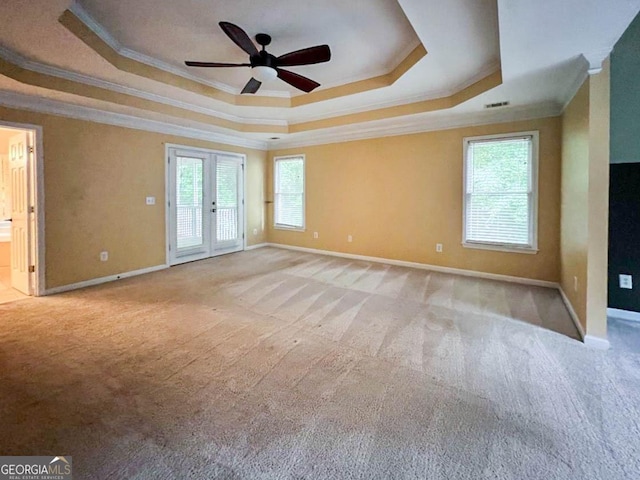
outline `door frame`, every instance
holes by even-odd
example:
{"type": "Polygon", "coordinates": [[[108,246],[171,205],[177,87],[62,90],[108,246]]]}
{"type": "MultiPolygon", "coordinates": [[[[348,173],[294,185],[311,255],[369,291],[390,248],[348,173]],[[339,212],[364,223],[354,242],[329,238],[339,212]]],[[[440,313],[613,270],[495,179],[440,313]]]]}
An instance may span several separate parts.
{"type": "Polygon", "coordinates": [[[29,164],[28,184],[28,191],[33,193],[35,200],[34,210],[35,230],[32,234],[30,240],[30,249],[35,251],[35,272],[32,277],[31,292],[31,296],[41,296],[46,294],[45,283],[45,227],[44,216],[45,212],[44,193],[44,160],[43,137],[43,127],[40,125],[12,122],[0,120],[0,127],[10,129],[25,130],[29,131],[33,135],[34,161],[29,164]]]}
{"type": "Polygon", "coordinates": [[[242,173],[242,184],[243,192],[242,217],[240,220],[243,226],[243,231],[244,237],[242,243],[242,251],[246,250],[248,237],[247,231],[246,196],[247,177],[246,172],[247,157],[246,154],[209,148],[196,147],[182,144],[165,143],[164,166],[165,164],[165,197],[164,201],[165,217],[165,266],[171,267],[171,257],[169,247],[171,236],[170,226],[171,226],[170,214],[171,186],[170,178],[171,173],[169,164],[170,156],[169,149],[183,149],[216,155],[231,155],[241,157],[242,173]]]}

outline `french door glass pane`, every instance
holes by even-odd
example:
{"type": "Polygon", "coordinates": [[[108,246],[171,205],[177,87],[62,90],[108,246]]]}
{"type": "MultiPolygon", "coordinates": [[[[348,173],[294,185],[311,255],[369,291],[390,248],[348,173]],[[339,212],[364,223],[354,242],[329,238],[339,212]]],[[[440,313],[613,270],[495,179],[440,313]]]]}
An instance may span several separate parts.
{"type": "Polygon", "coordinates": [[[216,239],[219,243],[238,239],[238,162],[218,157],[216,164],[216,208],[217,212],[216,219],[216,239]]]}
{"type": "Polygon", "coordinates": [[[202,158],[177,157],[176,193],[177,233],[177,249],[194,247],[203,245],[204,240],[203,233],[203,177],[204,163],[202,158]]]}

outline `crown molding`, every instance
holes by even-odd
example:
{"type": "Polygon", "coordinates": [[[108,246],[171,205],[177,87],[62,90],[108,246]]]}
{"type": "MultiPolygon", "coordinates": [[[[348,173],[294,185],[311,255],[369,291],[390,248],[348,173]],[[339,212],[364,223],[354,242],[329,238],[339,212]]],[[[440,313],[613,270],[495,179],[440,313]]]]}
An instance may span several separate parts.
{"type": "Polygon", "coordinates": [[[59,116],[98,123],[152,132],[220,143],[235,146],[263,150],[267,150],[267,141],[233,135],[224,132],[183,126],[157,120],[151,120],[136,116],[106,111],[90,107],[82,106],[35,96],[3,91],[0,91],[0,106],[59,116]]]}
{"type": "Polygon", "coordinates": [[[571,102],[583,84],[589,76],[590,72],[588,67],[588,63],[585,59],[583,68],[579,69],[573,79],[569,84],[561,100],[563,101],[562,112],[564,112],[571,102]]]}
{"type": "Polygon", "coordinates": [[[250,125],[255,124],[277,126],[288,126],[288,122],[284,120],[240,117],[222,112],[209,108],[203,107],[171,98],[122,85],[87,75],[62,69],[51,65],[44,64],[30,60],[14,51],[0,45],[0,57],[21,68],[38,73],[104,89],[183,109],[242,124],[250,125]]]}
{"type": "Polygon", "coordinates": [[[337,127],[295,134],[279,140],[269,140],[268,145],[268,150],[294,148],[317,145],[337,143],[374,138],[402,135],[466,127],[526,120],[558,116],[563,112],[560,104],[553,102],[541,104],[497,109],[492,111],[470,112],[462,112],[444,115],[430,112],[399,118],[388,119],[361,124],[337,127]]]}
{"type": "MultiPolygon", "coordinates": [[[[414,50],[422,43],[417,37],[415,42],[411,42],[404,46],[396,55],[396,61],[391,64],[390,65],[366,74],[355,75],[350,77],[341,78],[340,80],[330,83],[323,83],[321,87],[316,90],[320,91],[349,84],[374,78],[392,73],[409,55],[414,50]]],[[[292,97],[299,95],[293,95],[292,97]]]]}
{"type": "MultiPolygon", "coordinates": [[[[351,108],[330,111],[320,114],[297,117],[289,119],[248,118],[217,111],[212,108],[204,107],[162,95],[148,92],[132,87],[126,86],[80,73],[74,72],[50,65],[33,61],[10,49],[0,45],[0,56],[9,62],[23,69],[46,75],[96,87],[201,114],[244,125],[259,125],[281,127],[287,127],[291,124],[330,119],[337,116],[361,113],[372,109],[392,107],[441,98],[457,93],[499,69],[501,65],[499,61],[494,62],[462,83],[451,89],[430,92],[412,96],[406,96],[389,101],[377,101],[351,108]]],[[[105,29],[88,15],[76,1],[69,10],[85,25],[108,45],[117,52],[122,53],[123,48],[105,29]]],[[[302,109],[307,105],[301,105],[292,109],[302,109]]]]}
{"type": "Polygon", "coordinates": [[[370,102],[353,107],[341,109],[332,109],[330,115],[322,114],[296,116],[290,119],[290,124],[312,122],[310,121],[324,120],[328,118],[365,112],[372,110],[398,106],[443,98],[451,96],[478,82],[501,69],[501,62],[497,61],[490,64],[463,82],[452,88],[433,91],[416,95],[406,96],[394,99],[394,100],[370,102]]]}
{"type": "MultiPolygon", "coordinates": [[[[190,74],[181,68],[176,66],[125,47],[119,42],[97,21],[80,5],[78,1],[74,1],[68,9],[94,33],[120,55],[145,64],[199,83],[215,88],[230,94],[236,95],[240,95],[240,90],[220,82],[205,80],[200,77],[190,74]]],[[[261,90],[261,96],[265,96],[285,98],[291,98],[289,92],[265,90],[261,90]]]]}
{"type": "Polygon", "coordinates": [[[225,132],[193,128],[141,117],[106,111],[30,95],[0,91],[0,105],[7,107],[134,129],[190,138],[261,150],[284,149],[402,135],[466,127],[526,120],[558,116],[562,113],[562,106],[554,103],[514,107],[474,113],[462,112],[445,115],[436,115],[432,112],[401,118],[388,119],[345,127],[338,127],[295,134],[283,139],[267,141],[241,136],[231,135],[225,132]]]}
{"type": "Polygon", "coordinates": [[[608,47],[603,49],[590,52],[583,53],[584,58],[586,59],[589,65],[588,71],[589,75],[593,75],[597,74],[601,72],[603,67],[603,63],[610,54],[612,50],[612,47],[608,47]]]}
{"type": "MultiPolygon", "coordinates": [[[[33,61],[12,50],[0,45],[0,57],[21,68],[38,73],[51,76],[116,92],[183,109],[242,124],[250,125],[254,124],[287,127],[292,123],[302,123],[297,119],[291,122],[279,119],[250,118],[240,117],[156,94],[125,86],[83,74],[69,71],[53,66],[33,61]]],[[[329,113],[314,116],[302,117],[304,121],[322,120],[353,113],[366,112],[375,108],[384,108],[441,98],[447,94],[456,93],[480,80],[490,72],[495,72],[499,65],[494,63],[486,69],[479,72],[464,83],[451,90],[435,92],[402,98],[387,102],[375,102],[354,108],[339,110],[333,110],[329,113]]],[[[294,108],[305,108],[303,106],[294,108]]]]}

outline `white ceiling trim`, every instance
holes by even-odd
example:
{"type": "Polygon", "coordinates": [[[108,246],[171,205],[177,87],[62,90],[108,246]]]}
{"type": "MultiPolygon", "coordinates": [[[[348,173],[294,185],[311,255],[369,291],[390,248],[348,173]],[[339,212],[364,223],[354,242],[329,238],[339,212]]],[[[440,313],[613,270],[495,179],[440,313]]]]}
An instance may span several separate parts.
{"type": "Polygon", "coordinates": [[[434,91],[419,94],[400,98],[394,100],[365,103],[356,107],[341,109],[332,109],[330,115],[323,114],[313,115],[302,115],[291,118],[290,123],[301,123],[357,113],[360,113],[372,110],[392,107],[425,101],[438,99],[451,96],[472,85],[486,77],[498,71],[501,67],[500,60],[490,64],[464,82],[450,89],[434,91]]]}
{"type": "Polygon", "coordinates": [[[416,41],[408,44],[397,54],[396,61],[394,64],[386,68],[381,69],[365,75],[356,75],[351,77],[347,77],[335,82],[323,84],[316,90],[319,91],[341,86],[348,84],[370,79],[385,75],[392,72],[406,59],[413,50],[421,44],[420,40],[416,38],[416,41]]]}
{"type": "Polygon", "coordinates": [[[242,124],[259,124],[275,126],[286,126],[289,124],[284,120],[240,117],[184,102],[160,95],[125,86],[104,80],[41,63],[32,61],[0,44],[0,57],[21,68],[43,74],[109,90],[115,92],[132,96],[183,109],[242,124]]]}
{"type": "Polygon", "coordinates": [[[458,128],[474,126],[510,122],[558,116],[562,113],[561,105],[554,102],[520,107],[505,108],[478,112],[463,112],[446,115],[434,116],[432,112],[393,119],[382,120],[356,126],[342,126],[311,132],[306,132],[278,140],[272,140],[268,142],[268,150],[274,149],[293,148],[368,139],[458,128]]]}
{"type": "MultiPolygon", "coordinates": [[[[81,20],[87,27],[120,55],[159,69],[182,77],[220,90],[230,94],[239,95],[241,91],[223,83],[206,80],[190,74],[184,70],[173,65],[125,47],[123,46],[75,0],[69,10],[81,20]]],[[[291,98],[290,92],[263,90],[259,92],[264,96],[287,98],[291,98]]]]}
{"type": "Polygon", "coordinates": [[[260,140],[232,135],[216,131],[210,131],[202,129],[192,128],[131,115],[105,111],[99,109],[71,104],[55,100],[10,92],[0,92],[0,105],[7,107],[35,112],[55,115],[98,123],[152,132],[220,143],[229,145],[263,150],[267,150],[267,142],[260,140]]]}
{"type": "Polygon", "coordinates": [[[562,106],[556,103],[548,103],[528,106],[499,109],[472,113],[465,112],[436,116],[431,113],[414,115],[397,119],[389,119],[344,127],[336,127],[317,131],[298,134],[278,140],[265,141],[245,136],[241,137],[222,132],[193,128],[131,115],[122,114],[29,95],[0,91],[0,105],[8,107],[128,128],[196,139],[261,150],[292,148],[402,135],[472,126],[519,121],[558,116],[562,113],[562,106]]]}
{"type": "Polygon", "coordinates": [[[596,51],[583,53],[583,55],[589,64],[589,68],[588,73],[591,75],[597,74],[601,72],[603,67],[603,63],[610,54],[613,48],[613,47],[596,51]]]}
{"type": "Polygon", "coordinates": [[[575,96],[587,78],[590,74],[591,70],[588,65],[588,61],[585,59],[585,67],[579,70],[561,98],[564,100],[562,108],[562,112],[564,112],[575,96]]]}
{"type": "MultiPolygon", "coordinates": [[[[406,97],[384,102],[373,102],[352,108],[336,109],[326,114],[294,116],[290,121],[276,119],[240,117],[184,102],[160,95],[125,86],[108,81],[33,61],[12,50],[0,45],[0,57],[24,69],[112,91],[207,115],[225,120],[248,125],[288,126],[293,123],[300,123],[319,120],[384,108],[392,107],[450,96],[495,72],[500,68],[500,62],[493,63],[455,88],[406,97]]],[[[303,108],[303,107],[293,107],[291,111],[303,108]]]]}

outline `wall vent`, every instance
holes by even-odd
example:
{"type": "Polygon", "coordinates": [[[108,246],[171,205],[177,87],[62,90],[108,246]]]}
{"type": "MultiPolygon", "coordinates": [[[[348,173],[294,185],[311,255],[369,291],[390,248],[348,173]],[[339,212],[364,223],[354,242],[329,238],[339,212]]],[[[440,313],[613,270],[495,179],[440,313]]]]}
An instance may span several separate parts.
{"type": "Polygon", "coordinates": [[[495,103],[487,104],[485,106],[486,109],[502,107],[507,106],[511,103],[508,101],[502,101],[504,102],[499,102],[495,103]]]}

